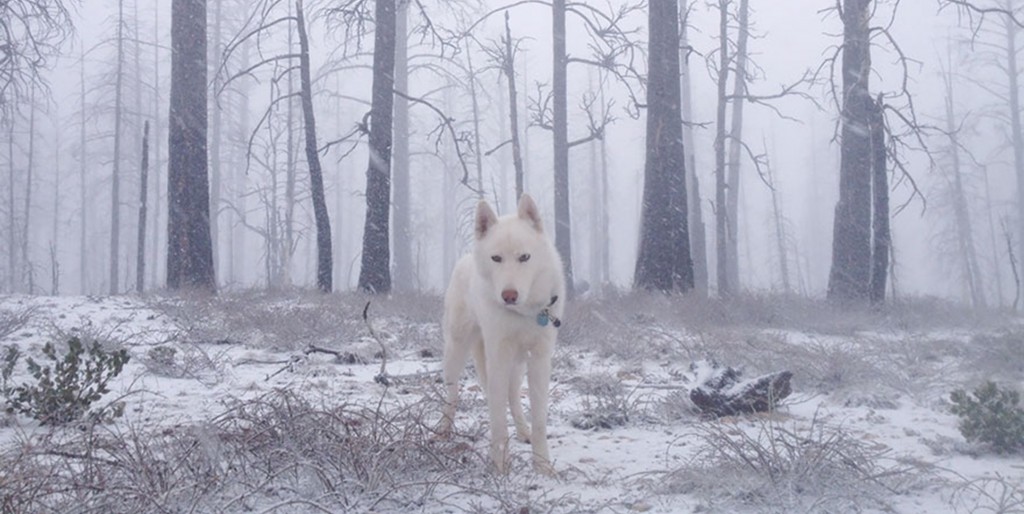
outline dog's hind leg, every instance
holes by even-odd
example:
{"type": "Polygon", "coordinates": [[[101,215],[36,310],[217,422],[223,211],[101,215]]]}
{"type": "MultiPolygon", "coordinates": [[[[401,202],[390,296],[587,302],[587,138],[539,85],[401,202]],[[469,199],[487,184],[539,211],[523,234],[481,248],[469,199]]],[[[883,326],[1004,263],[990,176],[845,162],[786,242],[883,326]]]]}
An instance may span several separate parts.
{"type": "Polygon", "coordinates": [[[516,427],[516,435],[519,440],[523,442],[530,442],[530,428],[526,421],[523,409],[521,395],[523,379],[526,369],[525,361],[513,368],[509,383],[509,404],[512,417],[516,427]]]}

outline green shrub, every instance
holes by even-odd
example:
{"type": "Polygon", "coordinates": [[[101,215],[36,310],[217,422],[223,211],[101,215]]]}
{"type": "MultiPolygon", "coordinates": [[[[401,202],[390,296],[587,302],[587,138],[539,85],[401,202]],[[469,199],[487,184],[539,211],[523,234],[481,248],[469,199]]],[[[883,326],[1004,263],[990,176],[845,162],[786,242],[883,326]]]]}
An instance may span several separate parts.
{"type": "Polygon", "coordinates": [[[0,362],[0,394],[4,398],[9,397],[10,385],[10,380],[17,361],[20,356],[20,351],[15,345],[10,345],[5,347],[2,359],[0,362]]]}
{"type": "Polygon", "coordinates": [[[72,338],[68,343],[67,353],[58,358],[56,347],[51,342],[43,346],[43,354],[51,363],[39,363],[27,356],[26,361],[29,372],[37,380],[35,384],[24,383],[6,391],[8,412],[17,412],[30,416],[44,424],[59,425],[78,420],[88,413],[90,417],[97,420],[118,417],[123,413],[121,408],[108,408],[90,412],[90,407],[110,390],[107,386],[110,380],[120,374],[129,358],[126,350],[106,351],[95,341],[87,350],[78,338],[72,338]]]}
{"type": "Polygon", "coordinates": [[[1024,449],[1024,411],[1018,405],[1020,401],[1019,392],[1012,390],[1000,390],[994,382],[989,381],[979,387],[971,394],[961,390],[951,392],[952,412],[960,417],[959,429],[966,439],[972,442],[977,441],[989,444],[997,453],[1013,453],[1024,449]]]}

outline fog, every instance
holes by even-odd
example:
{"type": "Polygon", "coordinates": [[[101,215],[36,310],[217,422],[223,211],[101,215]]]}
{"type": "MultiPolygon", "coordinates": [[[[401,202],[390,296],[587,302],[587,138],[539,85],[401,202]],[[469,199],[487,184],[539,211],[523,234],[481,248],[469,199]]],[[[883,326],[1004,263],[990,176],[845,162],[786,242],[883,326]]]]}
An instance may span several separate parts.
{"type": "MultiPolygon", "coordinates": [[[[974,17],[934,1],[879,3],[871,24],[889,29],[873,33],[871,92],[884,94],[900,164],[890,168],[894,263],[891,289],[896,295],[937,296],[969,303],[951,229],[944,72],[951,72],[964,184],[984,293],[989,305],[1009,305],[1015,293],[1005,237],[1018,238],[1017,191],[1006,96],[1007,74],[994,59],[1005,39],[999,19],[974,17]]],[[[72,10],[76,31],[44,74],[50,88],[18,100],[14,124],[5,124],[0,158],[2,291],[44,294],[108,293],[118,2],[88,0],[72,10]],[[27,194],[28,232],[15,228],[24,222],[27,194]],[[11,252],[19,253],[14,270],[8,264],[11,252]]],[[[508,138],[506,85],[483,49],[499,39],[505,27],[500,13],[488,17],[453,47],[437,37],[457,33],[488,11],[516,2],[422,2],[435,31],[424,30],[419,5],[410,9],[410,96],[426,100],[446,114],[462,140],[461,161],[436,112],[415,102],[410,108],[412,234],[392,235],[412,239],[416,290],[442,291],[455,255],[467,248],[476,193],[459,182],[465,170],[501,212],[513,206],[512,155],[507,145],[490,152],[508,138]],[[473,66],[479,104],[479,132],[475,134],[468,67],[473,66]],[[445,232],[445,220],[454,216],[456,233],[445,232]]],[[[208,3],[212,37],[216,5],[221,5],[221,44],[210,42],[210,113],[220,110],[220,131],[211,130],[211,166],[219,168],[220,198],[213,198],[216,274],[220,288],[314,287],[316,271],[315,235],[297,101],[290,137],[283,105],[254,132],[268,108],[282,68],[269,66],[224,82],[262,57],[254,46],[247,61],[239,47],[219,70],[220,50],[244,30],[252,30],[253,1],[221,0],[208,3]],[[290,161],[295,170],[293,255],[286,260],[284,274],[274,278],[267,244],[270,225],[284,227],[288,201],[284,179],[290,161]]],[[[743,142],[768,160],[787,233],[786,246],[794,292],[814,297],[825,295],[831,262],[833,217],[839,182],[838,104],[839,71],[825,63],[842,43],[842,22],[827,1],[790,0],[752,4],[749,94],[771,96],[810,73],[820,80],[799,85],[792,95],[745,105],[743,142]]],[[[328,207],[334,232],[335,291],[354,289],[359,272],[368,156],[366,137],[355,130],[370,108],[373,25],[347,27],[329,14],[330,1],[308,4],[316,109],[328,207]]],[[[146,254],[146,290],[163,288],[166,273],[167,105],[170,83],[170,0],[125,0],[124,101],[120,188],[119,292],[135,289],[142,122],[153,123],[146,254]]],[[[603,132],[609,168],[610,285],[630,288],[637,255],[644,163],[645,111],[632,104],[630,89],[644,102],[642,85],[607,76],[606,94],[614,120],[603,132]]],[[[545,219],[553,219],[552,133],[531,123],[531,105],[551,83],[550,7],[526,1],[509,10],[512,35],[522,39],[516,65],[527,189],[537,200],[545,219]]],[[[697,1],[691,6],[688,61],[692,82],[695,170],[700,183],[710,270],[714,270],[713,190],[716,90],[713,60],[718,43],[718,12],[711,2],[697,1]]],[[[746,156],[741,166],[738,260],[743,291],[781,291],[771,189],[746,156]]],[[[599,144],[596,140],[569,150],[575,277],[594,286],[601,281],[594,256],[601,231],[593,203],[599,144]]],[[[569,63],[569,140],[587,136],[587,116],[579,106],[603,76],[592,65],[569,63]]],[[[589,58],[591,40],[584,24],[569,15],[569,57],[589,58]]],[[[287,24],[266,31],[258,47],[265,58],[287,49],[287,24]]],[[[646,9],[640,9],[622,21],[630,37],[646,50],[646,9]]],[[[622,2],[589,2],[611,13],[622,2]]],[[[289,9],[286,2],[277,4],[272,19],[289,9]]],[[[642,74],[647,66],[641,54],[635,65],[642,74]]]]}

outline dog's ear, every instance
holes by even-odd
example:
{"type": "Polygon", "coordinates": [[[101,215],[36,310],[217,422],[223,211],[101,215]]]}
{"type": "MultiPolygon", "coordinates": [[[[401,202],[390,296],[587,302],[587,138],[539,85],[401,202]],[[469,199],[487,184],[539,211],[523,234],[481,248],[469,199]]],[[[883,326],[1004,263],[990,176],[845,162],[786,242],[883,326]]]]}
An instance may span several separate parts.
{"type": "Polygon", "coordinates": [[[488,231],[497,221],[497,217],[495,213],[486,201],[482,200],[478,203],[475,218],[475,234],[477,239],[481,239],[486,235],[488,231]]]}
{"type": "Polygon", "coordinates": [[[519,218],[530,222],[533,227],[538,231],[543,232],[543,226],[539,211],[531,196],[524,193],[519,200],[518,209],[518,216],[519,218]]]}

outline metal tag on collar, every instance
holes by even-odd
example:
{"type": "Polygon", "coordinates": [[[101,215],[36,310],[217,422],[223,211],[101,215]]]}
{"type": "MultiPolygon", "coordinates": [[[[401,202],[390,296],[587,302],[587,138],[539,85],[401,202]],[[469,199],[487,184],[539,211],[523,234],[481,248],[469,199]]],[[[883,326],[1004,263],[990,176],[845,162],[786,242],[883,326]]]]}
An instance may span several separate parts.
{"type": "Polygon", "coordinates": [[[549,309],[545,308],[540,312],[536,318],[538,325],[545,327],[551,322],[555,328],[559,328],[561,325],[561,320],[551,315],[549,309]]]}

